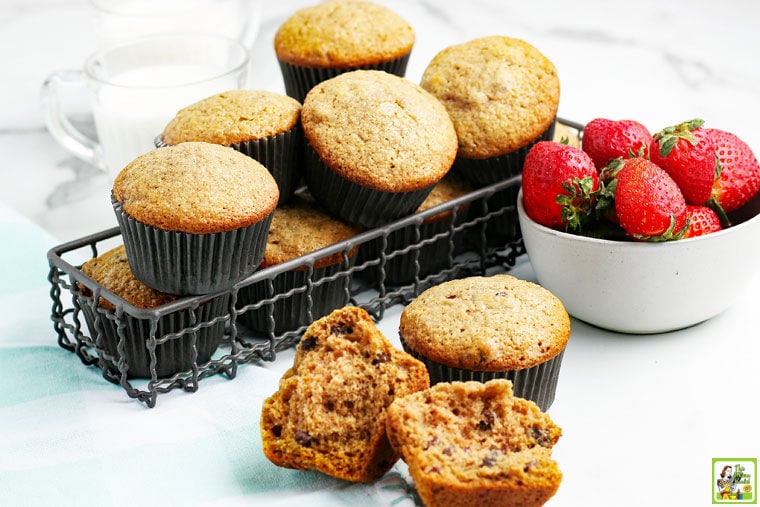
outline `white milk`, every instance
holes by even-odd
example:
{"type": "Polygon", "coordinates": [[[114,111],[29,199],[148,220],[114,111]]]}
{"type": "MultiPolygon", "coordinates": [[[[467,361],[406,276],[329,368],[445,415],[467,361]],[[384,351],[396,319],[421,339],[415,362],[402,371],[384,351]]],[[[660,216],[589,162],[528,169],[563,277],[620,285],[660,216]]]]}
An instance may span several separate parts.
{"type": "Polygon", "coordinates": [[[154,148],[154,138],[160,134],[179,109],[208,96],[239,87],[236,74],[213,79],[223,71],[218,67],[190,64],[166,64],[136,68],[113,76],[109,81],[114,85],[106,85],[97,89],[93,112],[105,165],[114,174],[139,155],[154,148]]]}

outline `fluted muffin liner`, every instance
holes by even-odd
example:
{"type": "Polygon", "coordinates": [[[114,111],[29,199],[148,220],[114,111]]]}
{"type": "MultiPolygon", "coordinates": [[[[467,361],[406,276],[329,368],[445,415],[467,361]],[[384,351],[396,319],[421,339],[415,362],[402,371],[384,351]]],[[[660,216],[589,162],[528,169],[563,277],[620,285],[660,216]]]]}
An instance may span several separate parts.
{"type": "Polygon", "coordinates": [[[504,378],[513,382],[514,395],[532,401],[543,411],[548,410],[554,401],[564,350],[553,358],[530,368],[516,370],[494,371],[483,371],[454,367],[432,360],[411,349],[400,334],[400,339],[403,349],[408,353],[425,364],[430,376],[431,385],[441,382],[464,381],[478,381],[484,383],[495,378],[504,378]]]}
{"type": "MultiPolygon", "coordinates": [[[[406,284],[414,281],[416,273],[419,280],[450,267],[450,262],[464,247],[464,236],[461,232],[453,231],[453,227],[463,223],[467,217],[466,209],[458,210],[456,218],[452,219],[448,213],[440,218],[436,216],[420,224],[418,237],[413,225],[390,232],[387,237],[386,254],[412,246],[408,252],[396,254],[393,258],[387,258],[384,267],[385,276],[384,283],[392,285],[406,284]],[[429,243],[422,244],[422,242],[442,233],[447,234],[429,243]],[[420,266],[418,273],[415,265],[414,250],[418,250],[416,263],[420,266]]],[[[359,263],[369,260],[381,258],[382,238],[377,238],[360,245],[359,263]]],[[[362,274],[375,282],[379,275],[379,266],[362,270],[362,274]]]]}
{"type": "Polygon", "coordinates": [[[287,95],[303,103],[306,96],[311,89],[321,82],[332,78],[343,73],[356,70],[379,70],[402,77],[405,75],[410,53],[394,60],[356,67],[336,68],[309,67],[294,65],[278,59],[287,95]]]}
{"type": "MultiPolygon", "coordinates": [[[[287,131],[263,138],[227,145],[230,147],[252,158],[260,163],[270,172],[278,186],[280,195],[278,205],[287,202],[292,196],[298,186],[302,176],[303,131],[299,122],[297,125],[287,131]]],[[[163,136],[159,134],[154,140],[154,145],[158,148],[168,146],[163,140],[163,136]]]]}
{"type": "Polygon", "coordinates": [[[246,227],[217,233],[199,234],[163,230],[140,222],[124,212],[121,203],[112,197],[112,202],[123,239],[129,263],[135,277],[147,285],[159,291],[177,295],[203,294],[224,290],[250,275],[257,269],[263,258],[273,213],[258,222],[246,227]]]}
{"type": "MultiPolygon", "coordinates": [[[[351,298],[348,289],[351,282],[349,273],[332,280],[317,284],[318,280],[343,272],[344,268],[342,262],[314,269],[312,277],[313,283],[311,294],[311,319],[308,312],[309,296],[306,289],[308,282],[308,270],[294,270],[281,273],[272,280],[273,292],[268,289],[269,280],[264,280],[241,288],[238,294],[238,309],[265,299],[271,299],[277,295],[286,293],[295,288],[303,288],[304,290],[293,295],[240,314],[240,321],[254,331],[268,332],[270,328],[269,315],[270,310],[274,322],[273,330],[276,334],[295,330],[316,320],[347,304],[351,298]]],[[[349,260],[349,267],[353,266],[356,256],[351,256],[349,260]]]]}
{"type": "MultiPolygon", "coordinates": [[[[521,174],[526,156],[535,143],[553,139],[556,121],[552,121],[551,125],[537,138],[527,145],[512,152],[484,159],[470,159],[459,157],[455,160],[452,170],[458,171],[474,188],[480,188],[503,181],[513,176],[521,174]]],[[[496,192],[485,201],[489,212],[507,208],[501,215],[491,218],[488,222],[486,232],[490,244],[497,243],[503,245],[520,237],[519,225],[516,209],[516,202],[519,186],[512,186],[506,189],[496,192]]],[[[471,219],[485,214],[485,206],[476,205],[471,206],[471,219]]]]}
{"type": "Polygon", "coordinates": [[[313,197],[331,213],[337,217],[349,223],[370,228],[380,226],[414,213],[432,190],[435,184],[417,191],[403,192],[389,192],[372,189],[347,180],[328,168],[306,140],[305,174],[305,181],[313,197]]]}
{"type": "MultiPolygon", "coordinates": [[[[201,327],[195,332],[186,332],[176,337],[167,336],[184,330],[202,322],[209,322],[215,318],[227,315],[230,298],[229,294],[223,294],[200,304],[195,310],[185,309],[163,315],[158,319],[155,334],[156,343],[155,350],[156,361],[155,366],[156,378],[166,378],[180,372],[189,371],[208,362],[223,340],[225,331],[225,318],[211,325],[201,327]]],[[[141,319],[125,313],[123,319],[124,325],[123,356],[119,349],[119,338],[117,322],[92,307],[92,298],[80,296],[80,305],[87,325],[99,355],[100,367],[112,376],[120,376],[119,363],[122,357],[125,361],[128,378],[151,378],[151,357],[149,348],[151,332],[151,320],[141,319]]]]}

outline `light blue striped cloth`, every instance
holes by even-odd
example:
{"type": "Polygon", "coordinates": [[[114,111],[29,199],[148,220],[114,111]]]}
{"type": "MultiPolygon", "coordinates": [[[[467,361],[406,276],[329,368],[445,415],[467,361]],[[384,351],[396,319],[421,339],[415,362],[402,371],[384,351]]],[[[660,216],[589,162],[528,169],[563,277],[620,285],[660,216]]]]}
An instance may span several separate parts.
{"type": "Polygon", "coordinates": [[[273,366],[242,365],[235,379],[218,376],[203,379],[196,393],[177,391],[159,395],[156,407],[151,409],[128,397],[123,389],[104,380],[99,369],[83,365],[75,355],[59,347],[50,318],[50,302],[46,251],[59,242],[15,212],[0,204],[0,237],[4,239],[0,259],[0,413],[0,506],[19,506],[252,505],[293,506],[350,505],[415,506],[406,467],[401,461],[383,478],[371,484],[350,484],[316,473],[277,468],[263,456],[258,421],[263,399],[275,392],[281,371],[288,367],[293,355],[284,354],[273,366]]]}

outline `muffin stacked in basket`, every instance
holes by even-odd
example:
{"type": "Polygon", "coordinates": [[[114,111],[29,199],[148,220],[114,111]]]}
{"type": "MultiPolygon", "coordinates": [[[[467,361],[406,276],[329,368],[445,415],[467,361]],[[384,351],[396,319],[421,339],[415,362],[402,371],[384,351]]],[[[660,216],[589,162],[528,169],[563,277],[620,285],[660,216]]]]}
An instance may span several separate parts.
{"type": "Polygon", "coordinates": [[[112,192],[112,202],[125,244],[83,264],[83,273],[139,311],[127,312],[123,327],[117,324],[113,305],[100,295],[83,287],[80,305],[101,355],[100,360],[108,377],[166,377],[196,368],[210,359],[223,339],[230,297],[227,289],[253,273],[262,261],[270,225],[279,197],[278,185],[267,169],[254,159],[228,147],[202,142],[187,142],[154,150],[137,157],[116,176],[112,192]],[[141,315],[139,310],[149,310],[174,301],[183,295],[207,295],[195,309],[170,312],[155,320],[149,313],[141,315]],[[219,318],[218,322],[191,330],[199,322],[209,322],[219,318]]]}

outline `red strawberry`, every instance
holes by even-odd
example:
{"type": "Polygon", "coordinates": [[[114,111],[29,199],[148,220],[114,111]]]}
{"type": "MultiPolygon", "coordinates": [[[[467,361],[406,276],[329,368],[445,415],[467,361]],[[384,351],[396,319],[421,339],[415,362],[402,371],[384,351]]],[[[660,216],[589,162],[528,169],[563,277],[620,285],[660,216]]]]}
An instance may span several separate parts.
{"type": "Polygon", "coordinates": [[[535,221],[550,228],[577,231],[582,228],[593,207],[593,194],[598,188],[598,176],[596,168],[588,155],[580,149],[567,145],[551,141],[542,141],[533,145],[524,162],[522,177],[523,201],[527,214],[535,221]]]}
{"type": "Polygon", "coordinates": [[[657,241],[680,239],[687,229],[686,204],[682,193],[678,186],[668,173],[647,159],[638,157],[626,161],[616,175],[615,198],[615,209],[620,225],[629,236],[640,240],[657,241]]]}
{"type": "Polygon", "coordinates": [[[712,190],[712,198],[722,207],[725,212],[730,212],[746,204],[760,189],[760,165],[748,145],[734,134],[717,129],[705,129],[713,142],[721,167],[720,176],[715,180],[712,190]]]}
{"type": "Polygon", "coordinates": [[[717,158],[713,144],[707,132],[702,128],[703,120],[697,119],[666,128],[654,135],[650,151],[650,157],[653,162],[665,170],[679,186],[688,204],[705,204],[710,197],[713,184],[718,175],[720,166],[717,162],[717,158]]]}
{"type": "Polygon", "coordinates": [[[689,220],[689,227],[683,237],[685,238],[698,236],[722,230],[721,224],[717,214],[710,208],[706,206],[694,205],[686,205],[686,213],[689,220]]]}
{"type": "Polygon", "coordinates": [[[619,157],[628,158],[635,156],[641,156],[649,159],[649,150],[652,140],[652,136],[648,129],[640,123],[633,120],[612,120],[601,118],[597,118],[589,122],[583,129],[582,148],[592,159],[596,167],[601,169],[611,160],[619,157]]]}

